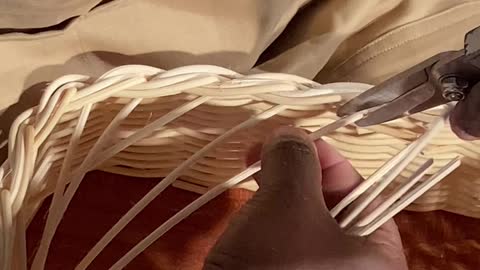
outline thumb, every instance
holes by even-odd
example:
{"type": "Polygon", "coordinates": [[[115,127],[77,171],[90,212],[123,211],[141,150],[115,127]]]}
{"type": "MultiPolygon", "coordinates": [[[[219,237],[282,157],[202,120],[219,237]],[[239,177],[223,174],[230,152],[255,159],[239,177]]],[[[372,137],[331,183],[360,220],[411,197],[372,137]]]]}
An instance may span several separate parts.
{"type": "MultiPolygon", "coordinates": [[[[324,201],[322,189],[322,172],[315,145],[305,132],[299,129],[286,127],[276,130],[271,137],[264,145],[261,156],[262,170],[257,180],[259,186],[258,195],[262,200],[262,204],[266,201],[270,201],[275,204],[268,206],[270,211],[277,211],[283,213],[290,210],[297,211],[312,211],[315,215],[324,214],[328,215],[328,211],[324,201]]],[[[256,203],[254,199],[251,203],[256,203]]]]}
{"type": "Polygon", "coordinates": [[[319,254],[337,253],[346,248],[344,244],[345,236],[328,212],[323,199],[321,183],[321,170],[315,146],[306,133],[297,129],[283,128],[276,131],[273,135],[265,144],[262,151],[262,171],[258,178],[259,189],[252,198],[242,209],[218,241],[206,260],[205,269],[283,269],[287,266],[298,266],[308,262],[317,262],[319,254]],[[338,245],[326,245],[326,243],[338,243],[338,245]]]}

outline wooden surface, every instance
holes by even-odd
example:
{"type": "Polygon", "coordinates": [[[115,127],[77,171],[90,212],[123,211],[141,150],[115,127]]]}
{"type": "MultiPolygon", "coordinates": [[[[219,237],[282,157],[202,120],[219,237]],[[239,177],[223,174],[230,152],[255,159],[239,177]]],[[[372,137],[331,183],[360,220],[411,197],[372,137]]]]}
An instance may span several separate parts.
{"type": "MultiPolygon", "coordinates": [[[[88,250],[112,224],[151,188],[158,180],[139,179],[100,172],[93,172],[86,177],[68,210],[54,239],[47,262],[47,270],[72,269],[88,250]]],[[[433,269],[444,270],[480,269],[480,220],[457,215],[441,211],[423,213],[413,212],[403,212],[396,219],[400,228],[411,270],[433,269]]],[[[169,232],[133,261],[127,269],[200,269],[208,251],[227,224],[229,219],[251,195],[249,191],[237,189],[225,193],[196,212],[169,232]]],[[[130,248],[165,220],[199,195],[175,188],[169,188],[148,207],[118,236],[94,262],[89,269],[106,269],[130,248]]],[[[38,243],[47,209],[45,203],[27,231],[29,258],[38,243]]]]}

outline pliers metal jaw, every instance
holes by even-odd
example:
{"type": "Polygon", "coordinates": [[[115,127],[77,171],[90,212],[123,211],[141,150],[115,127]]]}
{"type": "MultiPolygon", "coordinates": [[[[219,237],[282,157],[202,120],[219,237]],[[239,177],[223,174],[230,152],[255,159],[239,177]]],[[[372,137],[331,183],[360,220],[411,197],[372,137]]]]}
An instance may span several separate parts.
{"type": "Polygon", "coordinates": [[[349,101],[337,110],[338,116],[345,116],[360,111],[368,110],[366,116],[355,123],[360,126],[368,126],[390,121],[411,114],[423,111],[449,102],[462,100],[467,97],[473,86],[480,82],[480,26],[465,34],[464,49],[457,51],[449,51],[438,54],[366,91],[349,101]]]}

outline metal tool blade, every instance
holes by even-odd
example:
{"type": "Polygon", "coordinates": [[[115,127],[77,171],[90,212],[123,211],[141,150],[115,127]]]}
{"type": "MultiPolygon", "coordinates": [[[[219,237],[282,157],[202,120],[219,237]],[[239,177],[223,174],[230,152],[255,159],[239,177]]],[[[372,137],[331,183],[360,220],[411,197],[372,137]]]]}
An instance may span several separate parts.
{"type": "Polygon", "coordinates": [[[448,102],[443,96],[441,91],[434,91],[434,94],[428,100],[409,110],[409,114],[413,114],[427,110],[435,107],[441,105],[445,104],[448,102]]]}
{"type": "Polygon", "coordinates": [[[374,125],[382,123],[396,119],[405,115],[405,113],[413,109],[426,102],[435,95],[435,91],[427,84],[423,84],[410,91],[404,95],[398,98],[393,101],[382,106],[376,110],[370,113],[364,118],[355,123],[359,126],[367,126],[374,125]]]}
{"type": "Polygon", "coordinates": [[[343,105],[337,111],[337,115],[341,117],[343,116],[352,114],[356,112],[385,104],[393,101],[403,95],[425,83],[429,80],[428,70],[445,55],[444,53],[440,53],[409,69],[364,92],[343,105]]]}

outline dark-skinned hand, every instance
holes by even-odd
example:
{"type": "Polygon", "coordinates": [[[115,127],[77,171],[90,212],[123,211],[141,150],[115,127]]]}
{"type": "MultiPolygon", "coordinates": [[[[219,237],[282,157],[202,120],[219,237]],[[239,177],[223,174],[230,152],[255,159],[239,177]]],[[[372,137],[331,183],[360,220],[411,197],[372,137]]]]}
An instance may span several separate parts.
{"type": "Polygon", "coordinates": [[[302,130],[290,128],[283,128],[276,131],[263,147],[261,156],[262,170],[256,177],[259,189],[240,211],[209,253],[204,266],[205,270],[267,269],[292,270],[302,269],[371,270],[408,270],[399,233],[393,220],[389,221],[369,237],[357,237],[344,234],[329,213],[328,208],[334,205],[360,182],[361,178],[348,161],[324,141],[313,142],[302,130]]]}

